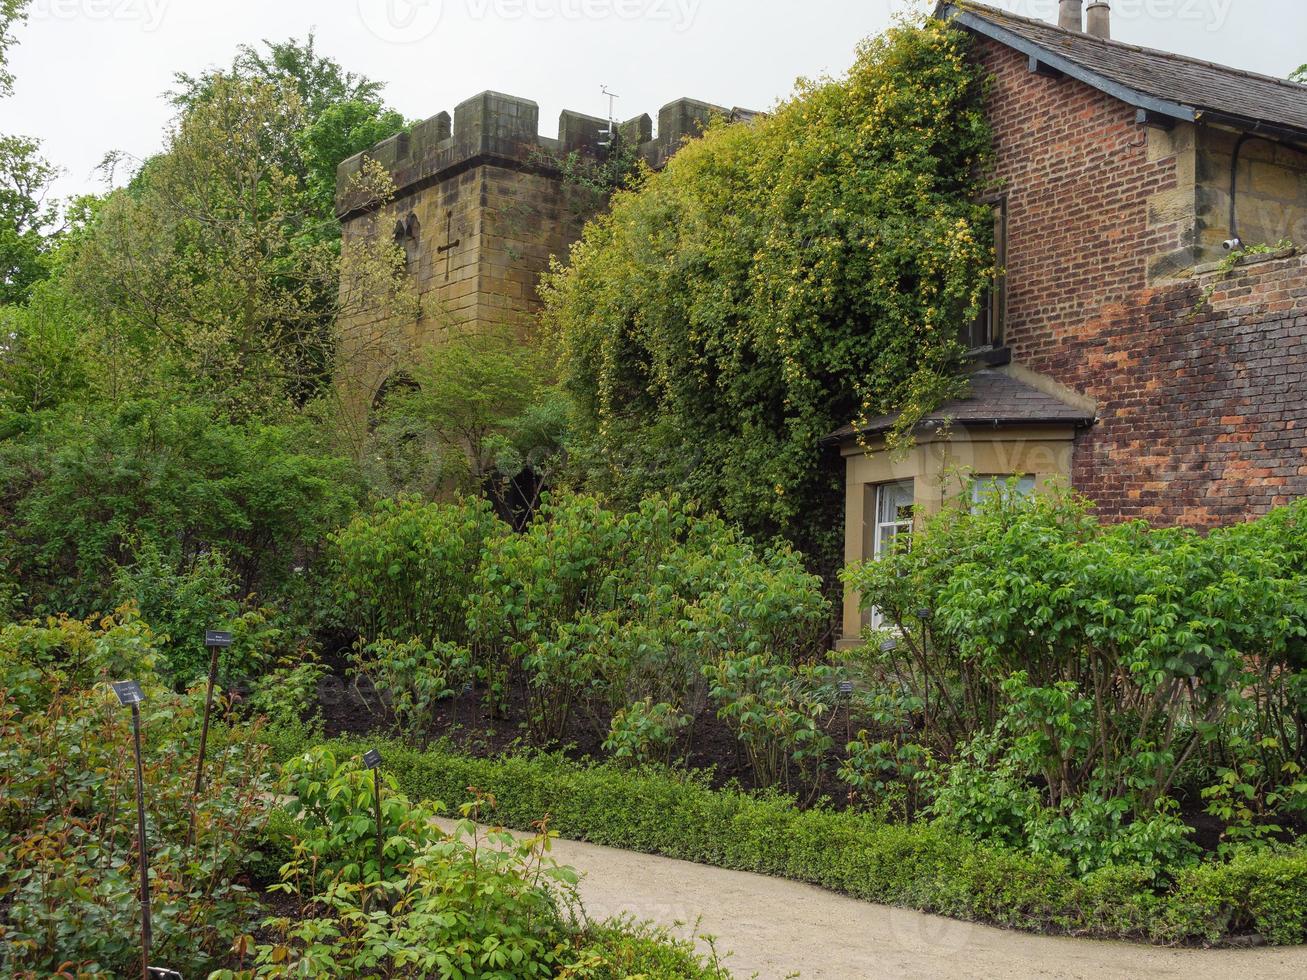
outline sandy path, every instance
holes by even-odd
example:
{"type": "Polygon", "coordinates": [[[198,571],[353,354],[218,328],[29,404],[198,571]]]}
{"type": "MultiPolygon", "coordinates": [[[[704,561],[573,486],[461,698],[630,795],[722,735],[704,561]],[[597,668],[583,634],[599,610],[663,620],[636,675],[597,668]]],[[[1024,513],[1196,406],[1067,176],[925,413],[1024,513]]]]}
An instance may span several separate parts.
{"type": "Polygon", "coordinates": [[[680,936],[691,936],[696,920],[699,932],[715,936],[719,951],[732,951],[725,965],[743,979],[755,973],[763,980],[776,980],[799,973],[802,978],[853,980],[860,978],[1131,978],[1201,978],[1205,980],[1307,979],[1307,948],[1234,950],[1172,950],[1126,944],[1027,935],[863,902],[800,883],[558,839],[552,856],[584,874],[579,888],[587,913],[596,920],[623,913],[671,927],[680,936]]]}

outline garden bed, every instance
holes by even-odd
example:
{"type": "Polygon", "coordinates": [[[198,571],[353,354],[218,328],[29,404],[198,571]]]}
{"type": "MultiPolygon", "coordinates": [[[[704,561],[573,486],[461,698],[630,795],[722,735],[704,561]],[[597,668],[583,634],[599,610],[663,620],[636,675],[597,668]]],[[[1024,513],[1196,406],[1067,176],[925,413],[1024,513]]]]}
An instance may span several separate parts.
{"type": "MultiPolygon", "coordinates": [[[[388,768],[409,798],[448,802],[465,799],[470,786],[496,798],[495,821],[524,831],[547,814],[552,829],[570,839],[807,882],[865,900],[1038,933],[1195,945],[1300,944],[1307,940],[1307,850],[1241,854],[1231,862],[1192,864],[1159,881],[1144,867],[1118,866],[1078,876],[1064,860],[985,845],[923,822],[909,826],[881,823],[868,814],[817,807],[802,811],[791,798],[711,787],[703,776],[656,770],[631,771],[549,755],[472,758],[441,744],[423,750],[391,742],[381,746],[388,768]]],[[[357,754],[376,743],[342,740],[331,744],[337,755],[357,754]]],[[[300,746],[284,744],[273,751],[285,756],[300,746]]]]}

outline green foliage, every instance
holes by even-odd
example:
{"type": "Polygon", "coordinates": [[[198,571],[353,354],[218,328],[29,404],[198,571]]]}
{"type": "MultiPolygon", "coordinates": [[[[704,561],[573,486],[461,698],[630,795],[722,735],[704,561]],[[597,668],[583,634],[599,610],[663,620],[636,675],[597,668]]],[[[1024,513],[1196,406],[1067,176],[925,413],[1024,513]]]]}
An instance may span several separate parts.
{"type": "Polygon", "coordinates": [[[644,698],[682,713],[703,694],[702,663],[731,650],[733,642],[780,658],[796,656],[813,646],[828,611],[817,580],[804,572],[799,556],[785,548],[761,552],[717,517],[703,517],[679,497],[645,499],[637,510],[619,517],[591,497],[573,496],[549,501],[523,534],[494,541],[479,572],[468,614],[469,629],[497,656],[492,682],[521,685],[528,697],[532,733],[541,744],[561,739],[571,717],[583,717],[602,738],[616,712],[644,698]]]}
{"type": "Polygon", "coordinates": [[[758,783],[765,787],[780,786],[788,793],[807,786],[814,795],[819,784],[817,777],[834,742],[821,722],[833,711],[832,669],[822,665],[802,664],[796,668],[784,663],[772,663],[762,656],[727,656],[703,669],[710,682],[710,695],[718,705],[718,715],[731,725],[743,745],[758,783]]]}
{"type": "MultiPolygon", "coordinates": [[[[48,274],[49,234],[53,231],[57,218],[57,208],[46,199],[59,171],[39,155],[40,143],[27,138],[0,135],[0,305],[23,302],[34,284],[48,274]]],[[[0,337],[4,323],[0,319],[0,337]]]]}
{"type": "Polygon", "coordinates": [[[1290,80],[1296,81],[1307,85],[1307,64],[1304,64],[1290,75],[1290,80]]]}
{"type": "Polygon", "coordinates": [[[25,714],[43,711],[58,691],[84,691],[94,686],[129,677],[154,677],[160,661],[154,634],[130,606],[114,616],[95,621],[81,621],[65,617],[11,624],[0,630],[0,687],[6,691],[7,700],[25,714]]]}
{"type": "Polygon", "coordinates": [[[198,692],[179,699],[158,683],[149,670],[156,657],[148,630],[130,618],[96,627],[74,621],[8,628],[0,634],[0,855],[0,969],[6,976],[55,973],[129,975],[139,961],[139,939],[131,926],[138,909],[134,771],[130,717],[103,682],[104,678],[139,677],[148,697],[141,709],[156,960],[202,969],[219,964],[253,912],[254,897],[240,882],[265,819],[264,799],[271,789],[263,750],[251,730],[217,727],[210,735],[205,789],[196,800],[192,794],[203,698],[198,692]],[[35,698],[28,681],[34,666],[41,687],[35,698]],[[194,804],[194,840],[187,846],[194,804]]]}
{"type": "Polygon", "coordinates": [[[8,49],[14,43],[13,28],[26,20],[26,9],[30,0],[0,0],[0,98],[7,97],[12,91],[13,76],[6,69],[8,49]]]}
{"type": "Polygon", "coordinates": [[[324,452],[315,433],[305,424],[235,424],[216,419],[204,406],[166,401],[138,401],[108,413],[71,406],[36,420],[22,438],[0,443],[0,507],[6,525],[0,549],[40,610],[66,610],[88,614],[112,606],[114,568],[135,565],[139,548],[151,549],[177,575],[187,575],[204,555],[220,550],[234,575],[237,592],[224,589],[223,595],[272,594],[289,584],[356,504],[349,464],[324,452]]]}
{"type": "MultiPolygon", "coordinates": [[[[1078,876],[1064,858],[986,844],[933,823],[887,824],[856,810],[798,809],[791,799],[709,788],[702,776],[575,763],[553,756],[472,759],[438,748],[420,750],[395,745],[384,747],[388,766],[406,793],[418,798],[450,798],[470,784],[496,796],[499,818],[509,826],[528,827],[538,813],[552,813],[551,826],[564,836],[625,849],[808,882],[866,900],[1016,928],[1071,935],[1145,939],[1161,943],[1222,942],[1254,931],[1274,943],[1299,944],[1307,941],[1307,854],[1300,849],[1239,851],[1230,862],[1210,861],[1176,870],[1175,884],[1159,886],[1149,868],[1125,865],[1078,876]]],[[[358,750],[342,744],[339,753],[358,750]]]]}
{"type": "Polygon", "coordinates": [[[466,615],[484,552],[506,538],[508,531],[485,500],[462,500],[452,504],[427,503],[415,497],[382,500],[371,512],[359,516],[333,536],[339,595],[349,623],[363,638],[405,641],[467,643],[466,615]]]}
{"type": "Polygon", "coordinates": [[[449,833],[438,829],[427,806],[410,804],[388,772],[382,776],[383,861],[376,858],[373,775],[327,749],[321,747],[287,762],[282,792],[291,795],[286,805],[292,857],[282,868],[280,889],[303,899],[301,918],[271,918],[264,923],[274,941],[256,946],[248,937],[240,942],[240,969],[214,973],[214,978],[283,977],[310,975],[351,976],[380,969],[400,975],[503,978],[509,980],[526,977],[623,978],[627,976],[717,978],[727,974],[702,964],[692,947],[624,921],[595,927],[566,921],[561,910],[579,911],[574,890],[578,875],[548,858],[552,836],[542,821],[536,834],[524,838],[479,826],[496,807],[493,797],[477,793],[449,833]]]}
{"type": "MultiPolygon", "coordinates": [[[[330,219],[334,214],[337,167],[342,161],[405,129],[403,116],[385,107],[381,98],[382,84],[348,71],[335,60],[318,52],[315,35],[311,31],[304,41],[264,42],[263,49],[241,44],[230,68],[224,72],[210,71],[196,77],[181,72],[174,77],[178,88],[169,95],[172,102],[183,113],[193,111],[221,88],[227,78],[292,89],[304,110],[304,127],[280,146],[283,163],[301,181],[321,219],[330,219]]],[[[329,237],[338,237],[340,228],[330,221],[329,237]]]]}
{"type": "Polygon", "coordinates": [[[381,853],[377,850],[376,785],[373,772],[363,768],[358,758],[340,758],[328,748],[319,747],[285,763],[279,791],[288,797],[283,807],[294,820],[288,844],[295,859],[282,873],[297,880],[306,879],[301,887],[314,890],[336,883],[375,885],[393,879],[438,832],[432,821],[435,812],[423,806],[415,806],[399,792],[393,775],[381,772],[381,853]]]}
{"type": "Polygon", "coordinates": [[[655,704],[648,697],[614,713],[603,747],[615,761],[636,765],[652,763],[669,764],[679,739],[692,720],[690,716],[678,712],[675,707],[664,702],[655,704]]]}
{"type": "Polygon", "coordinates": [[[535,509],[539,495],[562,465],[571,409],[565,397],[550,385],[540,351],[524,346],[519,336],[491,333],[455,337],[419,353],[405,372],[406,384],[389,393],[378,415],[373,447],[364,457],[380,459],[383,472],[373,477],[374,485],[434,494],[454,490],[473,494],[489,489],[505,512],[514,505],[524,474],[531,483],[523,508],[527,519],[535,509]]]}
{"type": "Polygon", "coordinates": [[[133,604],[143,619],[151,624],[164,651],[160,672],[169,682],[187,685],[207,675],[211,655],[204,643],[205,632],[213,628],[233,633],[233,646],[222,653],[223,678],[250,678],[269,661],[282,639],[282,632],[269,623],[273,610],[247,609],[233,597],[237,583],[221,551],[200,554],[189,571],[179,574],[150,540],[138,550],[134,566],[119,569],[116,584],[120,601],[133,604]]]}
{"type": "Polygon", "coordinates": [[[393,720],[401,731],[424,732],[434,724],[439,703],[452,696],[466,684],[470,684],[470,653],[455,644],[439,642],[428,643],[415,639],[403,642],[383,638],[361,647],[352,659],[355,675],[355,685],[374,712],[393,720]],[[369,692],[375,696],[375,701],[368,697],[369,692]]]}
{"type": "Polygon", "coordinates": [[[912,547],[848,572],[848,584],[903,632],[883,653],[875,643],[860,658],[874,685],[907,685],[921,709],[925,739],[943,760],[962,750],[943,773],[934,810],[961,829],[1039,850],[1069,854],[1085,868],[1120,862],[1167,868],[1185,862],[1191,849],[1174,811],[1178,792],[1208,797],[1211,812],[1226,821],[1228,840],[1273,839],[1304,812],[1304,671],[1307,667],[1307,510],[1299,503],[1247,524],[1202,534],[1186,529],[1153,530],[1141,523],[1099,526],[1080,500],[1043,496],[1025,502],[1000,493],[972,513],[949,509],[913,536],[912,547]]]}
{"type": "Polygon", "coordinates": [[[820,438],[856,418],[905,408],[904,429],[953,388],[960,349],[956,329],[974,313],[992,261],[983,209],[973,203],[989,147],[980,70],[968,62],[966,35],[933,21],[921,28],[898,27],[863,45],[853,69],[841,80],[802,84],[796,97],[753,124],[714,127],[631,192],[621,192],[544,282],[546,318],[560,345],[565,382],[581,410],[577,467],[595,485],[630,507],[647,492],[679,489],[761,537],[780,531],[832,553],[842,477],[821,465],[820,438]]]}

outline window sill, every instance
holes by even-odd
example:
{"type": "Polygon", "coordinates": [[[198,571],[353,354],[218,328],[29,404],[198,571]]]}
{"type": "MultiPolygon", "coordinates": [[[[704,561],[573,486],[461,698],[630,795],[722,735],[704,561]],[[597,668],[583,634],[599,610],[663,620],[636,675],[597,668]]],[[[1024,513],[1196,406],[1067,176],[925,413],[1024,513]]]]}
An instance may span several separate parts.
{"type": "Polygon", "coordinates": [[[968,352],[967,359],[971,364],[984,367],[999,367],[1009,365],[1012,361],[1011,349],[1007,346],[980,348],[968,352]]]}

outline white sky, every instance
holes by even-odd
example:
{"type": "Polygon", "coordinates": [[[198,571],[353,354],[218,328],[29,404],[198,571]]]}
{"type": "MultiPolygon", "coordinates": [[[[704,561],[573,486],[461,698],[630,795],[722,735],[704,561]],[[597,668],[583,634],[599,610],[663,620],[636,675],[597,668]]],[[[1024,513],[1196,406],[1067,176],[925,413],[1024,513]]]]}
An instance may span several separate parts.
{"type": "MultiPolygon", "coordinates": [[[[175,73],[228,64],[238,43],[301,36],[316,27],[320,49],[353,70],[387,83],[386,99],[409,118],[426,118],[488,88],[533,99],[541,105],[541,129],[553,136],[561,108],[606,115],[601,83],[619,93],[618,117],[657,113],[658,106],[682,95],[762,110],[790,92],[795,77],[843,72],[859,39],[885,28],[893,12],[920,0],[187,0],[34,0],[28,25],[20,29],[10,64],[18,79],[14,97],[0,103],[0,133],[29,135],[43,140],[46,155],[65,170],[59,194],[102,189],[93,170],[108,150],[122,150],[141,158],[158,149],[172,111],[161,96],[175,73]]],[[[1281,76],[1307,61],[1307,4],[1301,0],[1113,0],[1116,38],[1281,76]]],[[[997,5],[1031,16],[1055,19],[1057,0],[990,0],[997,5]]]]}

